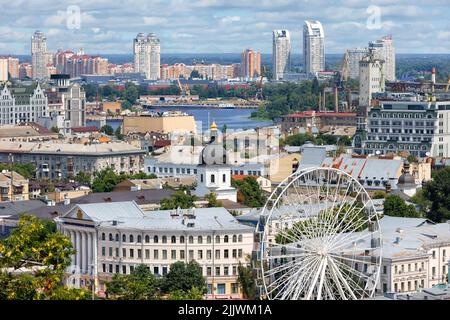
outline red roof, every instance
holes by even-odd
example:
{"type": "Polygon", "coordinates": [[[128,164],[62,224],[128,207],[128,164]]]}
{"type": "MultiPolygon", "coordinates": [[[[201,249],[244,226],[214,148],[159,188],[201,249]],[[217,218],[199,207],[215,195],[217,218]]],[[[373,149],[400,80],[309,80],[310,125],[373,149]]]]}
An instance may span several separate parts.
{"type": "Polygon", "coordinates": [[[288,117],[312,117],[314,112],[314,115],[317,117],[329,116],[344,117],[351,117],[356,116],[356,113],[340,112],[318,112],[310,111],[306,111],[302,113],[299,113],[289,114],[288,117]]]}
{"type": "Polygon", "coordinates": [[[247,177],[254,177],[255,179],[259,177],[258,176],[252,175],[242,175],[238,174],[240,175],[233,175],[231,176],[233,180],[234,180],[242,181],[243,180],[247,177]]]}
{"type": "Polygon", "coordinates": [[[159,140],[154,143],[154,147],[160,148],[163,147],[171,145],[171,141],[169,140],[159,140]]]}
{"type": "Polygon", "coordinates": [[[78,133],[98,132],[98,128],[94,126],[88,126],[84,127],[80,127],[72,128],[72,131],[78,133]]]}

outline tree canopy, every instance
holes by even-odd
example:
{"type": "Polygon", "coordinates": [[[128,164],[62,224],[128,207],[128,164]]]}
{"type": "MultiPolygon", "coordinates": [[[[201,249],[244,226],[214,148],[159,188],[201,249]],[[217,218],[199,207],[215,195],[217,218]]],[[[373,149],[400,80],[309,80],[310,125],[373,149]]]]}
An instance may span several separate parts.
{"type": "Polygon", "coordinates": [[[253,176],[249,176],[241,180],[236,180],[232,179],[232,184],[238,191],[238,202],[241,202],[250,207],[260,207],[264,206],[266,199],[264,192],[256,180],[253,176]]]}
{"type": "Polygon", "coordinates": [[[450,219],[450,167],[445,167],[445,168],[438,170],[432,174],[433,179],[425,184],[423,188],[423,195],[425,199],[431,202],[430,210],[427,213],[427,217],[431,220],[437,222],[442,222],[450,219]]]}
{"type": "Polygon", "coordinates": [[[196,195],[191,195],[189,190],[178,190],[171,195],[170,198],[163,199],[160,204],[162,210],[168,210],[180,208],[183,209],[188,209],[194,207],[194,203],[197,199],[196,195]]]}
{"type": "Polygon", "coordinates": [[[385,197],[384,206],[384,214],[389,216],[406,217],[418,217],[421,215],[416,210],[414,205],[408,205],[400,196],[396,195],[389,195],[385,197]]]}
{"type": "Polygon", "coordinates": [[[108,297],[113,297],[126,300],[149,300],[154,299],[157,295],[157,281],[146,265],[140,264],[131,273],[130,275],[114,274],[112,279],[107,285],[106,293],[108,297]]]}
{"type": "Polygon", "coordinates": [[[170,267],[170,271],[164,277],[162,281],[161,288],[162,293],[178,292],[176,291],[189,292],[192,288],[196,288],[204,294],[206,293],[206,283],[202,273],[202,269],[199,264],[195,261],[191,261],[188,263],[180,261],[173,263],[170,267]]]}

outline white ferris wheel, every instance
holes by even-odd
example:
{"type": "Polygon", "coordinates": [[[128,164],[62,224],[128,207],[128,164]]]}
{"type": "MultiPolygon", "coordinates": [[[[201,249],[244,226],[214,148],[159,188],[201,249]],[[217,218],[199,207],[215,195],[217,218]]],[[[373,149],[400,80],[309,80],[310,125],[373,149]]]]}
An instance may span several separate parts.
{"type": "Polygon", "coordinates": [[[268,299],[297,300],[323,299],[335,300],[361,299],[373,296],[377,287],[381,264],[381,236],[376,209],[370,197],[362,185],[350,175],[340,170],[320,167],[308,169],[294,173],[283,181],[271,194],[262,212],[261,221],[263,229],[260,252],[261,273],[263,288],[263,297],[268,299]]]}

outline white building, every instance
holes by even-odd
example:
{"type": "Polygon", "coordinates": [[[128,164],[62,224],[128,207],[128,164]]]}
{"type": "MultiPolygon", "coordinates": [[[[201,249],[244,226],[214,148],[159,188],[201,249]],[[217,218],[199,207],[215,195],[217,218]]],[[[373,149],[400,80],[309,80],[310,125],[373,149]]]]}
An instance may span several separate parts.
{"type": "Polygon", "coordinates": [[[94,280],[96,284],[96,291],[104,292],[106,288],[105,283],[111,279],[114,274],[130,274],[140,263],[148,266],[152,273],[158,276],[168,274],[171,264],[178,261],[188,262],[194,260],[200,264],[208,286],[208,294],[220,298],[241,298],[237,275],[239,263],[248,264],[247,257],[253,250],[254,228],[240,224],[225,208],[211,208],[180,210],[142,211],[135,202],[116,202],[114,203],[84,204],[77,205],[57,221],[59,230],[70,237],[76,252],[72,257],[72,267],[67,271],[73,274],[68,276],[68,284],[87,286],[94,280]]]}
{"type": "Polygon", "coordinates": [[[395,48],[394,48],[392,36],[386,36],[376,41],[369,43],[369,48],[374,49],[376,58],[385,61],[383,68],[384,73],[387,81],[396,81],[396,65],[395,48]]]}
{"type": "Polygon", "coordinates": [[[303,47],[304,69],[306,73],[310,73],[315,74],[325,69],[325,60],[324,37],[324,31],[322,25],[319,21],[305,21],[303,29],[303,47]]]}
{"type": "Polygon", "coordinates": [[[273,62],[273,78],[275,81],[284,79],[284,75],[290,71],[291,57],[291,43],[290,34],[288,30],[273,30],[273,52],[272,56],[273,62]]]}
{"type": "Polygon", "coordinates": [[[154,33],[149,33],[146,37],[143,33],[139,33],[134,40],[134,64],[135,72],[140,73],[145,73],[146,79],[155,80],[160,79],[160,41],[154,33]]]}
{"type": "Polygon", "coordinates": [[[4,57],[0,57],[0,82],[3,82],[8,80],[8,58],[4,57]]]}
{"type": "Polygon", "coordinates": [[[348,68],[348,78],[355,79],[359,78],[360,74],[360,70],[359,65],[360,61],[370,52],[367,48],[355,48],[353,49],[347,50],[348,68]]]}
{"type": "Polygon", "coordinates": [[[36,31],[33,35],[31,39],[31,45],[32,67],[32,79],[42,80],[48,78],[47,67],[48,58],[47,47],[47,41],[45,36],[41,31],[36,31]]]}
{"type": "Polygon", "coordinates": [[[359,107],[370,107],[372,100],[372,95],[375,93],[385,92],[385,80],[383,72],[384,61],[377,58],[374,54],[373,50],[370,50],[368,55],[365,56],[359,63],[359,107]]]}
{"type": "Polygon", "coordinates": [[[356,134],[354,138],[354,152],[361,154],[373,154],[378,151],[382,154],[392,153],[396,154],[403,151],[406,151],[413,155],[423,157],[427,156],[428,151],[431,157],[450,157],[450,101],[422,101],[420,97],[416,99],[398,101],[380,101],[380,106],[370,110],[368,114],[367,129],[356,134]]]}
{"type": "Polygon", "coordinates": [[[15,124],[33,122],[37,122],[42,118],[48,118],[48,101],[43,91],[38,84],[36,88],[28,87],[9,88],[5,85],[1,91],[0,96],[0,125],[11,124],[15,124]]]}

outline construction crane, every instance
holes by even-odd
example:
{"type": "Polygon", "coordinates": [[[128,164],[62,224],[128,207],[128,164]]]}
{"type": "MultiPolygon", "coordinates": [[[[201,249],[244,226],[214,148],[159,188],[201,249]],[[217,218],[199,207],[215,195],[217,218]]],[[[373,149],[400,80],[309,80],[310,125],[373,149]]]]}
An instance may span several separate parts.
{"type": "Polygon", "coordinates": [[[266,67],[264,64],[263,68],[263,72],[261,73],[260,80],[256,83],[257,91],[255,96],[255,100],[264,100],[265,98],[263,92],[263,77],[265,76],[266,72],[266,67]]]}
{"type": "Polygon", "coordinates": [[[185,100],[190,101],[191,99],[190,94],[190,90],[189,85],[185,84],[184,86],[182,85],[179,78],[177,78],[177,83],[180,91],[181,99],[181,100],[185,100]]]}

